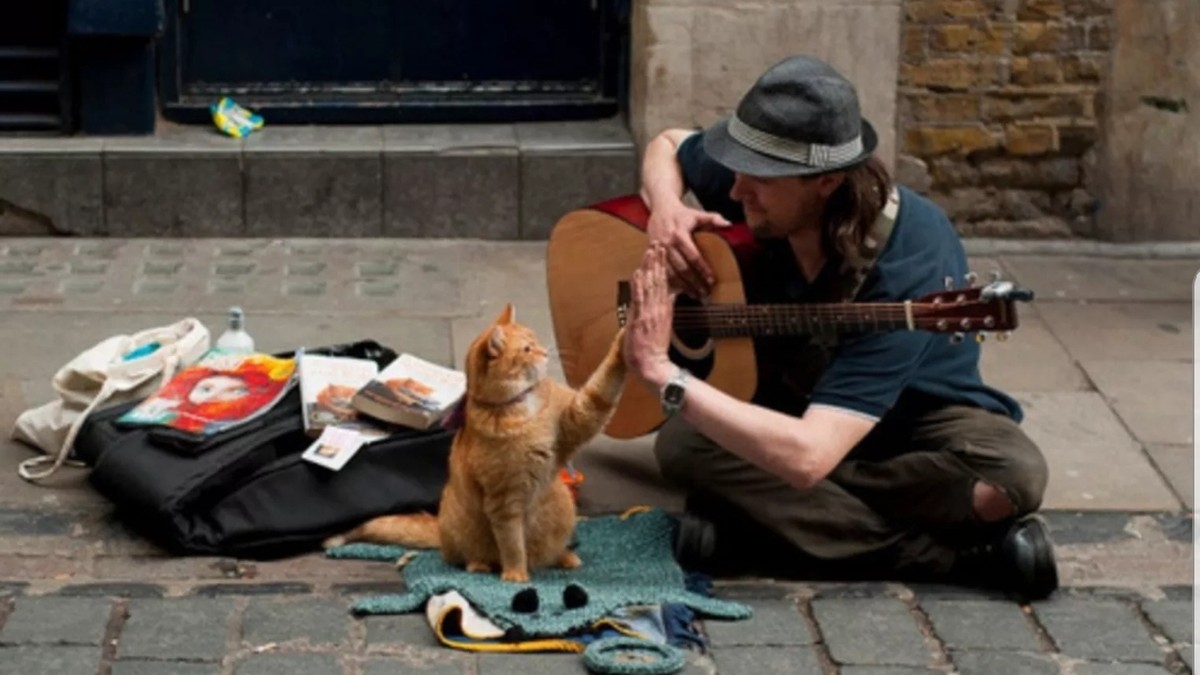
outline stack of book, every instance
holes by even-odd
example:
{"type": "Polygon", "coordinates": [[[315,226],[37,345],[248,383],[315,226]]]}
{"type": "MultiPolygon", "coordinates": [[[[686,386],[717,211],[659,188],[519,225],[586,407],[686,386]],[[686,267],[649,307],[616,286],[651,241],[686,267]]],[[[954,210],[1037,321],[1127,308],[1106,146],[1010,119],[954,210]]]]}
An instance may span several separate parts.
{"type": "Polygon", "coordinates": [[[394,433],[397,428],[428,429],[442,422],[454,409],[465,394],[466,378],[462,371],[442,366],[405,352],[382,370],[372,360],[301,353],[298,365],[301,393],[301,406],[305,430],[318,439],[304,454],[305,459],[335,470],[341,468],[362,445],[394,433]]]}

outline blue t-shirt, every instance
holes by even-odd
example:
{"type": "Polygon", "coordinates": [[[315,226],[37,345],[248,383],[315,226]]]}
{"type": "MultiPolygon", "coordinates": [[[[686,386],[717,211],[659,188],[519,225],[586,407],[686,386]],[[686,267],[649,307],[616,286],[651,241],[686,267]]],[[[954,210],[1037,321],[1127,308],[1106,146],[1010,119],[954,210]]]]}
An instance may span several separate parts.
{"type": "MultiPolygon", "coordinates": [[[[845,409],[879,420],[900,401],[902,395],[980,406],[1020,421],[1024,415],[1018,403],[1009,396],[983,383],[979,371],[980,345],[971,339],[953,345],[949,335],[917,330],[843,336],[831,352],[804,337],[754,339],[759,358],[760,385],[755,401],[777,409],[798,412],[809,405],[824,405],[845,409]]],[[[966,255],[957,233],[945,213],[928,199],[899,185],[900,207],[892,233],[856,299],[865,302],[898,302],[945,289],[946,276],[962,282],[968,271],[966,255]]],[[[833,302],[839,260],[828,260],[816,279],[809,284],[802,275],[786,240],[762,241],[763,251],[744,278],[748,302],[833,302]]],[[[718,212],[733,223],[746,219],[740,205],[729,196],[735,175],[710,157],[703,151],[701,134],[692,134],[677,149],[685,183],[705,209],[718,212]]]]}

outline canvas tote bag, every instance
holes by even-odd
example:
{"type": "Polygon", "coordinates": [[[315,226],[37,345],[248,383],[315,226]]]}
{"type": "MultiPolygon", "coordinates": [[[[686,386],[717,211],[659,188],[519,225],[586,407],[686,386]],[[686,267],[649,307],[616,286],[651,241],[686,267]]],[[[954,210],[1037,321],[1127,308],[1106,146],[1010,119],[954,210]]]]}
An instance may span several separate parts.
{"type": "Polygon", "coordinates": [[[147,397],[182,368],[197,361],[210,347],[210,333],[199,320],[190,317],[166,326],[156,327],[132,334],[109,337],[79,354],[58,370],[51,383],[59,398],[41,406],[24,411],[17,418],[11,437],[41,450],[46,455],[31,458],[18,464],[18,473],[24,480],[33,481],[48,477],[65,464],[83,466],[81,462],[69,459],[76,434],[87,415],[100,406],[147,397]]]}

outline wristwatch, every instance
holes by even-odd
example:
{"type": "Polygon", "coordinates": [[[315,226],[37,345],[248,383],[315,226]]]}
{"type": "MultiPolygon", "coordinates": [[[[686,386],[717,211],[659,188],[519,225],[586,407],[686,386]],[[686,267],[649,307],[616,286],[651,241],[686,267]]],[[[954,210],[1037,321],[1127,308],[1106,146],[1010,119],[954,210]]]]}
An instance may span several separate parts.
{"type": "Polygon", "coordinates": [[[664,385],[660,393],[660,399],[663,412],[669,417],[679,412],[682,408],[684,402],[685,386],[691,375],[686,369],[677,368],[676,372],[664,385]]]}

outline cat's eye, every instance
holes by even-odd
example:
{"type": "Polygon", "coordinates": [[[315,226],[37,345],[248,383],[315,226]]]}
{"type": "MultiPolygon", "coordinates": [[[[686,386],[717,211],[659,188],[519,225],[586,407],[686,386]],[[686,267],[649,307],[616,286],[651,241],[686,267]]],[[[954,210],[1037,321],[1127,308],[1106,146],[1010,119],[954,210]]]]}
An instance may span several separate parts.
{"type": "Polygon", "coordinates": [[[532,351],[532,346],[530,345],[525,345],[524,350],[524,352],[528,353],[532,351]]]}

